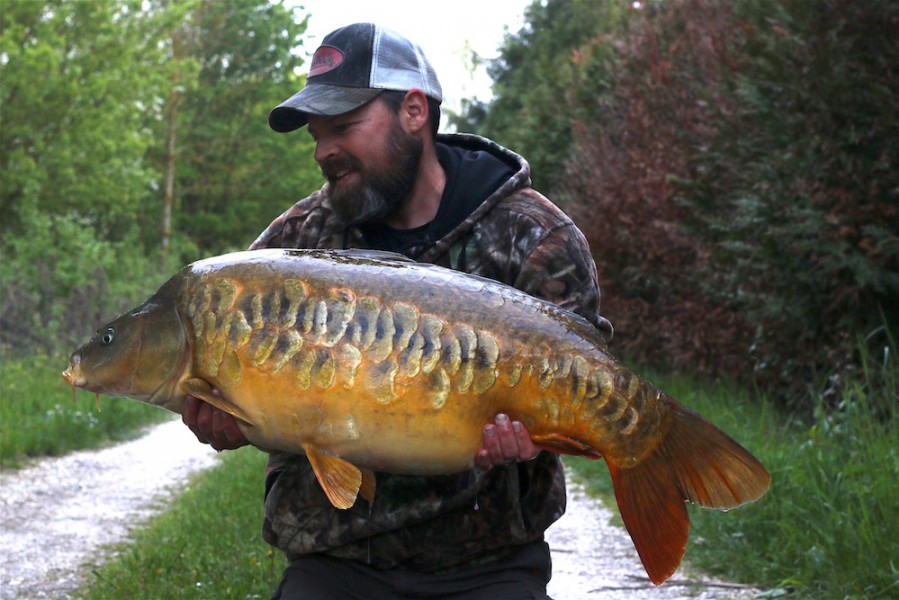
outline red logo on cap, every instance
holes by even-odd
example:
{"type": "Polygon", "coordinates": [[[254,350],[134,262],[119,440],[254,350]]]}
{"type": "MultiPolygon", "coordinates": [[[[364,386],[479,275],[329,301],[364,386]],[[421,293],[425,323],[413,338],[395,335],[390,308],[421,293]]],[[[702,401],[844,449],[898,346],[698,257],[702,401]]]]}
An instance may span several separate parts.
{"type": "Polygon", "coordinates": [[[324,74],[340,66],[344,59],[344,55],[339,49],[329,46],[320,46],[313,55],[311,66],[308,76],[312,77],[324,74]]]}

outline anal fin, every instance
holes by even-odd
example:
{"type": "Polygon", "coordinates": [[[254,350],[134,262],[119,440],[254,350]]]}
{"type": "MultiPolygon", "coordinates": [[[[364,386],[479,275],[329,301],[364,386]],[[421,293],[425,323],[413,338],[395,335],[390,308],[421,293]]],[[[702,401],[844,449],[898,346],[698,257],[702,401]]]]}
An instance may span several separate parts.
{"type": "Polygon", "coordinates": [[[347,509],[353,506],[361,488],[364,497],[374,497],[374,479],[373,475],[363,488],[365,478],[362,471],[358,467],[339,457],[328,454],[306,442],[303,446],[318,481],[332,505],[340,509],[347,509]]]}
{"type": "Polygon", "coordinates": [[[590,445],[573,438],[556,433],[548,433],[550,434],[534,435],[531,436],[532,440],[537,447],[552,452],[571,455],[580,456],[591,459],[598,459],[602,458],[602,454],[590,445]]]}

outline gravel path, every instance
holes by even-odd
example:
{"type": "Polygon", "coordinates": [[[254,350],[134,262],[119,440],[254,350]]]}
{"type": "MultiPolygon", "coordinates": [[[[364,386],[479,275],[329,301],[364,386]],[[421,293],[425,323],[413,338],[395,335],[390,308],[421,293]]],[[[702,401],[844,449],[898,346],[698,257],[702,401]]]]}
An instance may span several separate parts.
{"type": "Polygon", "coordinates": [[[646,575],[630,537],[622,527],[610,524],[614,513],[598,500],[588,496],[581,485],[572,481],[568,477],[568,503],[565,515],[547,531],[546,538],[552,551],[553,577],[548,587],[548,593],[557,600],[639,600],[643,599],[668,600],[695,598],[704,600],[721,599],[748,599],[756,596],[758,591],[747,587],[683,573],[683,567],[661,586],[654,586],[646,575]]]}
{"type": "Polygon", "coordinates": [[[85,560],[102,551],[102,546],[124,540],[130,529],[150,516],[161,498],[186,481],[191,474],[217,462],[216,452],[200,443],[180,421],[171,421],[155,427],[139,439],[97,451],[83,451],[57,458],[48,459],[18,472],[0,471],[0,598],[64,598],[81,583],[79,567],[85,560]]]}
{"type": "MultiPolygon", "coordinates": [[[[102,450],[80,452],[60,458],[48,459],[20,471],[0,471],[0,598],[66,598],[82,581],[80,567],[84,562],[103,553],[103,546],[125,539],[131,528],[142,522],[193,473],[216,463],[216,452],[198,442],[178,420],[154,427],[142,438],[102,450]]],[[[588,497],[579,485],[571,483],[567,514],[546,533],[553,552],[554,576],[548,591],[557,600],[623,599],[728,598],[752,598],[752,589],[704,579],[689,579],[679,573],[658,589],[648,581],[629,538],[624,530],[609,524],[612,512],[597,501],[588,497]]]]}

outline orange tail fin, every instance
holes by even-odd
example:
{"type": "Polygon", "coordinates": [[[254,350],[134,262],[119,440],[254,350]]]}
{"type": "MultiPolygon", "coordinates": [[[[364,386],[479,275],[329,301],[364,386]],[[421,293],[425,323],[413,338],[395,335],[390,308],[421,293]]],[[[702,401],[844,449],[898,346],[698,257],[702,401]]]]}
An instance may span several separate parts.
{"type": "Polygon", "coordinates": [[[700,416],[665,395],[663,399],[672,406],[672,423],[664,438],[649,456],[633,467],[620,468],[608,463],[621,516],[651,580],[657,585],[669,578],[679,565],[686,548],[690,523],[685,501],[693,502],[703,507],[729,509],[757,499],[768,490],[771,477],[758,460],[736,442],[700,416]]]}

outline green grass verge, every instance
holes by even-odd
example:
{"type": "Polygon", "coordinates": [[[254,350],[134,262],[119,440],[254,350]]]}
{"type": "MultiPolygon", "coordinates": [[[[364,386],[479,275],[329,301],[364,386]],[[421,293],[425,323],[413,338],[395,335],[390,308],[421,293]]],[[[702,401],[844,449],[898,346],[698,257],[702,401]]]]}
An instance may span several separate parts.
{"type": "Polygon", "coordinates": [[[59,357],[34,356],[27,359],[3,360],[0,370],[0,467],[16,467],[34,457],[58,455],[75,450],[100,446],[106,443],[130,438],[145,425],[171,418],[171,413],[135,401],[116,398],[101,398],[101,412],[97,411],[94,394],[78,392],[73,404],[71,389],[60,377],[68,361],[59,357]]]}
{"type": "MultiPolygon", "coordinates": [[[[869,391],[859,387],[849,390],[839,412],[819,412],[812,424],[787,418],[745,393],[723,386],[703,386],[681,378],[652,377],[662,388],[713,422],[754,453],[772,473],[772,487],[760,501],[728,512],[690,508],[692,527],[686,558],[693,567],[728,579],[756,584],[768,588],[771,598],[783,594],[806,598],[899,598],[899,496],[896,482],[899,478],[899,425],[896,418],[895,398],[872,398],[869,391]],[[871,404],[893,408],[872,417],[871,404]]],[[[588,485],[588,489],[614,504],[614,495],[604,462],[571,460],[566,462],[588,485]]],[[[874,394],[889,393],[890,385],[874,394]]]]}
{"type": "Polygon", "coordinates": [[[132,542],[112,549],[113,558],[92,572],[91,582],[76,593],[76,597],[94,599],[127,598],[203,599],[270,598],[287,563],[282,554],[271,549],[261,538],[264,468],[267,455],[253,448],[244,448],[237,451],[224,453],[222,464],[192,478],[187,490],[172,501],[169,509],[151,519],[147,527],[136,533],[132,542]]]}

